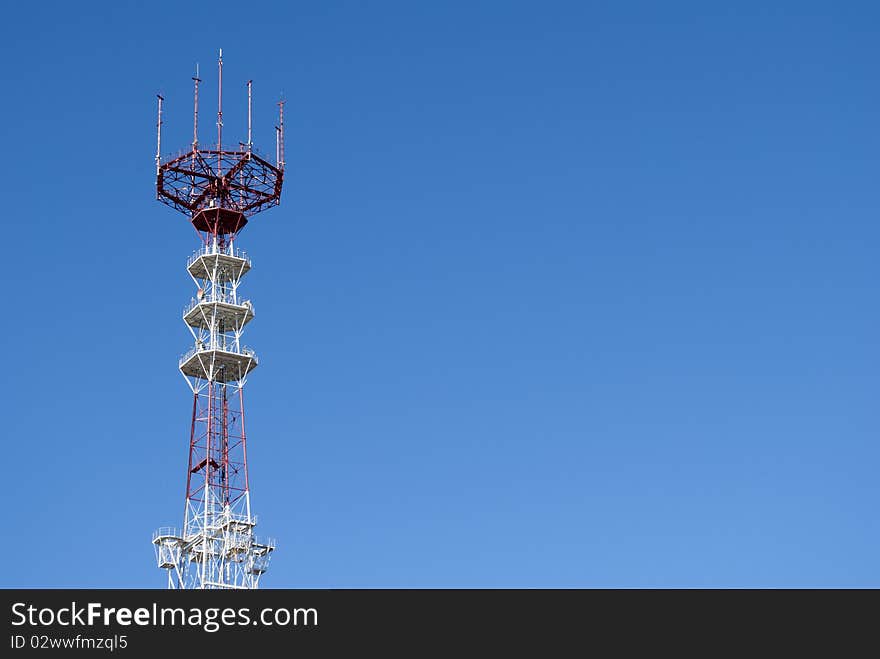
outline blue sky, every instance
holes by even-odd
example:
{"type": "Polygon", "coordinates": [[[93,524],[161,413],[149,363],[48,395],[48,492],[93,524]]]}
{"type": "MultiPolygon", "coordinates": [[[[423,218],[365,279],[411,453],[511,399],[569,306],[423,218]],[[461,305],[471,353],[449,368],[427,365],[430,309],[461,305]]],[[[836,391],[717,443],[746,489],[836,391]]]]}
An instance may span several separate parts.
{"type": "MultiPolygon", "coordinates": [[[[5,10],[2,178],[7,275],[2,430],[6,489],[3,586],[162,587],[149,540],[154,527],[181,523],[190,399],[175,362],[189,342],[179,311],[193,293],[184,262],[198,242],[184,217],[154,201],[155,92],[167,97],[164,147],[185,148],[191,137],[191,71],[200,62],[206,99],[214,98],[216,49],[224,48],[225,136],[245,139],[245,80],[254,78],[256,144],[271,153],[276,96],[285,93],[288,167],[282,206],[255,217],[239,238],[256,265],[244,287],[258,309],[246,337],[262,359],[246,390],[253,503],[263,532],[279,539],[266,587],[878,586],[878,305],[879,9],[868,2],[466,2],[438,3],[20,3],[5,10]]],[[[211,101],[205,101],[202,137],[213,135],[211,101]]]]}

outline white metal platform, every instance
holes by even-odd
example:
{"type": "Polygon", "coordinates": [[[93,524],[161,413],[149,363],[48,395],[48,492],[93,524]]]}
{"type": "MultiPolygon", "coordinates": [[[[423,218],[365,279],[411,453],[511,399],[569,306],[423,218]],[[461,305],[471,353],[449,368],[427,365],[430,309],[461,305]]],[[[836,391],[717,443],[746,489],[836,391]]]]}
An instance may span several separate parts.
{"type": "Polygon", "coordinates": [[[182,547],[184,543],[179,530],[168,527],[163,527],[156,531],[153,536],[153,543],[156,549],[156,556],[158,567],[164,569],[172,569],[179,561],[182,547]]]}
{"type": "Polygon", "coordinates": [[[241,330],[244,326],[254,318],[254,310],[250,301],[242,301],[238,303],[194,300],[184,312],[183,318],[185,323],[191,327],[207,330],[211,328],[212,319],[229,329],[241,330]]]}
{"type": "Polygon", "coordinates": [[[211,253],[206,251],[197,252],[191,258],[187,269],[195,279],[210,279],[218,283],[223,283],[240,280],[251,268],[251,261],[242,251],[234,255],[218,252],[211,253]]]}
{"type": "Polygon", "coordinates": [[[236,352],[231,348],[224,349],[210,348],[199,349],[195,348],[181,358],[179,365],[181,371],[184,375],[207,380],[211,379],[218,382],[227,382],[241,380],[258,365],[258,361],[253,351],[244,347],[241,352],[236,352]]]}

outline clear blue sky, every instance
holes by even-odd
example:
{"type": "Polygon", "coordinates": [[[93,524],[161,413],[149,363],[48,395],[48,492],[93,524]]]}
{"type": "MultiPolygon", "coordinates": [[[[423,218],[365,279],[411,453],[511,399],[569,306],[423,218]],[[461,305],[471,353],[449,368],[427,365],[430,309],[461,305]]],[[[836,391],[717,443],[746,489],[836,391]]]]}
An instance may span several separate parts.
{"type": "Polygon", "coordinates": [[[278,3],[16,3],[4,9],[2,185],[6,273],[2,434],[5,495],[0,586],[162,587],[149,540],[154,527],[181,523],[190,397],[176,365],[190,338],[179,314],[193,292],[184,262],[198,242],[186,219],[154,200],[155,92],[167,96],[164,144],[169,152],[190,142],[192,70],[199,61],[205,83],[204,139],[211,135],[216,51],[224,48],[225,135],[244,139],[246,79],[255,80],[255,142],[272,151],[275,100],[282,89],[287,98],[288,168],[282,206],[255,217],[240,238],[256,264],[244,287],[258,311],[246,337],[262,358],[246,389],[254,508],[279,545],[266,587],[505,586],[880,586],[878,506],[878,332],[880,8],[869,2],[374,2],[278,3]]]}

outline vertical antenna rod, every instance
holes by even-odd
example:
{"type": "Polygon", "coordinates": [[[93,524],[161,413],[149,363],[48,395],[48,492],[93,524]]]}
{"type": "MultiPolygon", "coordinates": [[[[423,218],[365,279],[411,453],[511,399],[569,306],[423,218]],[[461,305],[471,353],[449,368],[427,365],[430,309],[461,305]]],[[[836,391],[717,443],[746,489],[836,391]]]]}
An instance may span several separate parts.
{"type": "Polygon", "coordinates": [[[252,80],[248,80],[247,84],[248,96],[248,120],[247,143],[247,150],[249,154],[252,150],[252,80]]]}
{"type": "Polygon", "coordinates": [[[197,62],[196,67],[196,75],[192,78],[194,82],[194,112],[193,135],[193,140],[192,145],[194,151],[198,148],[198,113],[199,91],[199,84],[201,80],[199,76],[199,68],[197,62]]]}
{"type": "MultiPolygon", "coordinates": [[[[220,49],[218,63],[218,113],[217,126],[218,130],[217,151],[222,152],[222,80],[222,67],[223,63],[222,58],[222,49],[220,49]]],[[[218,157],[218,176],[221,172],[221,158],[218,157]]]]}
{"type": "Polygon", "coordinates": [[[284,169],[284,133],[283,110],[285,102],[284,100],[280,100],[278,104],[279,108],[279,125],[276,132],[276,155],[277,167],[282,170],[284,169]]]}
{"type": "Polygon", "coordinates": [[[157,134],[157,146],[156,159],[157,177],[159,173],[161,161],[161,136],[162,116],[163,96],[157,93],[158,105],[157,134]]]}
{"type": "MultiPolygon", "coordinates": [[[[193,137],[190,169],[195,172],[196,167],[197,156],[198,150],[198,142],[199,90],[199,84],[201,80],[199,76],[199,66],[196,62],[196,74],[193,78],[194,84],[194,104],[193,127],[193,137]]],[[[193,198],[196,188],[196,182],[195,173],[190,177],[191,184],[190,191],[190,197],[193,198]]]]}

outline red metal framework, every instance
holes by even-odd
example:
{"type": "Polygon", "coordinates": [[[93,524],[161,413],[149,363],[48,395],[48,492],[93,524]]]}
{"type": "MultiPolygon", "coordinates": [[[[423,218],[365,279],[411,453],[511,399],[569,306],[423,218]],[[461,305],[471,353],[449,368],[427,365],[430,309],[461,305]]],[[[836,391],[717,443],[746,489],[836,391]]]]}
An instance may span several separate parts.
{"type": "Polygon", "coordinates": [[[207,388],[194,393],[189,462],[187,476],[187,500],[203,505],[210,502],[221,508],[234,507],[249,490],[243,399],[243,388],[237,388],[237,392],[224,384],[211,382],[207,388]]]}
{"type": "Polygon", "coordinates": [[[220,234],[235,233],[247,223],[246,216],[277,205],[280,200],[284,172],[251,151],[226,151],[196,149],[160,165],[157,177],[157,192],[159,200],[181,212],[188,214],[197,230],[220,234]]]}
{"type": "Polygon", "coordinates": [[[248,81],[248,142],[239,144],[237,149],[224,149],[222,143],[222,50],[218,65],[219,84],[217,122],[218,129],[217,142],[213,148],[200,148],[198,137],[198,106],[200,77],[194,76],[193,142],[189,151],[162,162],[161,149],[162,105],[164,99],[160,94],[156,161],[157,167],[156,180],[157,198],[167,205],[189,216],[195,228],[199,231],[214,235],[236,234],[247,222],[247,217],[280,203],[284,170],[284,142],[283,101],[279,103],[279,123],[276,127],[276,164],[272,164],[252,149],[252,81],[248,81]]]}

